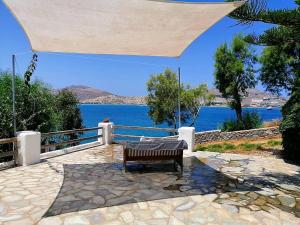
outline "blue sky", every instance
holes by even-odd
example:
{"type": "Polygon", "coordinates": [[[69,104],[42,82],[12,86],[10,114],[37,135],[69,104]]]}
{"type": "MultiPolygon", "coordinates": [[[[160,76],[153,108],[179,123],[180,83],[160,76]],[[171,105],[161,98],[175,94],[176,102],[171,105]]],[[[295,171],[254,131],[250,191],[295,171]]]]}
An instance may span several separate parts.
{"type": "MultiPolygon", "coordinates": [[[[193,42],[180,58],[152,57],[121,56],[107,55],[58,54],[46,53],[38,53],[39,57],[38,67],[34,75],[34,77],[46,82],[54,88],[60,88],[71,85],[87,85],[121,95],[134,96],[146,95],[146,83],[151,74],[162,72],[166,67],[176,70],[180,65],[182,73],[182,81],[195,86],[201,83],[206,83],[213,88],[214,55],[216,48],[225,42],[230,42],[235,34],[242,33],[259,33],[271,26],[265,24],[259,23],[250,26],[238,25],[236,21],[226,17],[193,42]]],[[[27,67],[32,55],[29,43],[22,29],[11,14],[0,0],[0,25],[1,29],[0,40],[0,70],[4,70],[11,69],[11,54],[17,54],[17,72],[22,75],[27,67]]],[[[295,5],[292,0],[269,0],[269,6],[272,8],[291,8],[295,5]]],[[[218,2],[218,0],[205,0],[212,2],[218,2]]]]}

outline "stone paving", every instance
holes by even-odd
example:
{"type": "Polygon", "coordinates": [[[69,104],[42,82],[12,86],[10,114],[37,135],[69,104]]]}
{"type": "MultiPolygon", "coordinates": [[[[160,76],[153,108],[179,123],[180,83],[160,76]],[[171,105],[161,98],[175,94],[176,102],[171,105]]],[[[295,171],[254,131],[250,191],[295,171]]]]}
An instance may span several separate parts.
{"type": "Polygon", "coordinates": [[[122,152],[120,146],[107,147],[101,146],[57,157],[46,159],[42,163],[26,167],[19,167],[0,171],[0,224],[15,224],[19,225],[34,224],[49,225],[64,224],[70,225],[93,224],[132,224],[136,225],[155,224],[211,224],[300,224],[300,167],[289,164],[280,159],[204,152],[185,153],[183,173],[174,172],[172,163],[168,164],[143,164],[133,163],[129,164],[129,172],[125,173],[122,167],[122,152]]]}

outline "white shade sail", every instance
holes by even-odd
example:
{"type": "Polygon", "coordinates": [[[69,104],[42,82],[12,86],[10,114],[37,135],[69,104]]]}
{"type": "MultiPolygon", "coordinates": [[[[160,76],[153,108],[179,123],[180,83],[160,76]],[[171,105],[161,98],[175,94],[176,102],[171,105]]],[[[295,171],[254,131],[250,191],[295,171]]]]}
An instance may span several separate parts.
{"type": "Polygon", "coordinates": [[[149,0],[3,0],[10,10],[15,16],[27,35],[33,51],[100,54],[137,55],[178,57],[197,37],[222,18],[245,2],[215,3],[194,3],[172,2],[149,0]]]}

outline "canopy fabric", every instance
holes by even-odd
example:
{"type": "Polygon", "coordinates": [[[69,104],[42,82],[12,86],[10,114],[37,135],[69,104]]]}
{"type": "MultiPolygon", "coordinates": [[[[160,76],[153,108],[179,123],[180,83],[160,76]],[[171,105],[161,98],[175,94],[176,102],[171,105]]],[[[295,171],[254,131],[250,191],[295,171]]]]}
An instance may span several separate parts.
{"type": "Polygon", "coordinates": [[[33,51],[46,52],[101,54],[134,55],[178,57],[197,37],[222,18],[245,2],[213,3],[193,3],[173,2],[150,0],[35,0],[3,0],[7,6],[17,19],[27,35],[33,51]]]}

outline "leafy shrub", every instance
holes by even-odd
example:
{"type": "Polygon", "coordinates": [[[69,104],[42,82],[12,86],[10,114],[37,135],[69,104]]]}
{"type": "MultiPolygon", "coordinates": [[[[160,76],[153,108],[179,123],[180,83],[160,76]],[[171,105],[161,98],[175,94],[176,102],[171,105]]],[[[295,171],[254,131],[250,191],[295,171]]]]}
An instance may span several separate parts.
{"type": "Polygon", "coordinates": [[[195,151],[201,151],[218,152],[222,153],[225,152],[227,150],[232,150],[236,149],[236,146],[232,144],[227,143],[224,143],[220,144],[213,144],[205,146],[198,144],[197,146],[196,144],[195,151]]]}
{"type": "Polygon", "coordinates": [[[240,144],[234,144],[225,142],[220,144],[214,144],[202,145],[200,144],[196,145],[195,150],[196,151],[202,151],[217,152],[221,153],[234,150],[252,151],[263,150],[264,145],[265,146],[270,146],[272,147],[279,146],[283,143],[279,140],[268,140],[270,141],[266,141],[259,143],[254,143],[247,141],[244,142],[240,144]]]}
{"type": "Polygon", "coordinates": [[[221,144],[213,144],[208,146],[207,147],[207,151],[214,152],[220,152],[220,153],[224,152],[223,148],[221,144]]]}
{"type": "Polygon", "coordinates": [[[244,113],[242,118],[243,122],[244,123],[242,123],[237,120],[231,120],[225,121],[221,127],[221,130],[224,131],[234,131],[245,130],[254,129],[258,128],[262,126],[262,121],[258,113],[254,112],[248,112],[244,113]]]}
{"type": "Polygon", "coordinates": [[[197,151],[206,151],[207,148],[204,146],[200,144],[198,144],[196,145],[194,150],[197,151]]]}
{"type": "Polygon", "coordinates": [[[272,147],[277,146],[278,146],[282,145],[282,141],[272,140],[271,140],[267,142],[267,145],[272,147]]]}
{"type": "Polygon", "coordinates": [[[224,143],[223,148],[225,150],[232,150],[236,149],[236,146],[232,144],[228,143],[224,143]]]}
{"type": "Polygon", "coordinates": [[[224,121],[221,127],[220,126],[221,131],[236,131],[241,130],[243,129],[242,125],[239,121],[235,120],[226,120],[228,121],[224,121]]]}
{"type": "Polygon", "coordinates": [[[246,112],[248,113],[244,113],[243,117],[243,121],[245,129],[251,129],[260,128],[262,125],[262,120],[258,113],[254,112],[246,112]]]}
{"type": "Polygon", "coordinates": [[[239,147],[247,151],[249,151],[261,149],[262,144],[251,143],[245,142],[247,143],[243,143],[239,145],[239,147]]]}
{"type": "MultiPolygon", "coordinates": [[[[17,130],[33,130],[42,132],[42,133],[59,130],[66,130],[83,127],[80,111],[77,98],[69,90],[61,90],[58,94],[54,94],[49,87],[45,83],[38,81],[32,82],[30,86],[25,85],[24,79],[19,76],[16,76],[16,120],[17,130]]],[[[13,119],[11,107],[12,106],[11,83],[11,76],[10,72],[0,72],[0,138],[7,138],[13,136],[13,119]]]]}
{"type": "Polygon", "coordinates": [[[290,98],[287,102],[283,107],[282,110],[283,118],[282,122],[280,126],[280,130],[282,134],[283,142],[282,142],[286,158],[290,159],[294,161],[300,161],[300,79],[299,77],[296,83],[295,81],[295,85],[293,93],[290,98]]]}
{"type": "Polygon", "coordinates": [[[196,144],[195,151],[203,151],[216,152],[220,152],[220,153],[224,152],[223,148],[221,144],[214,144],[206,146],[200,145],[201,144],[197,145],[196,144]]]}

